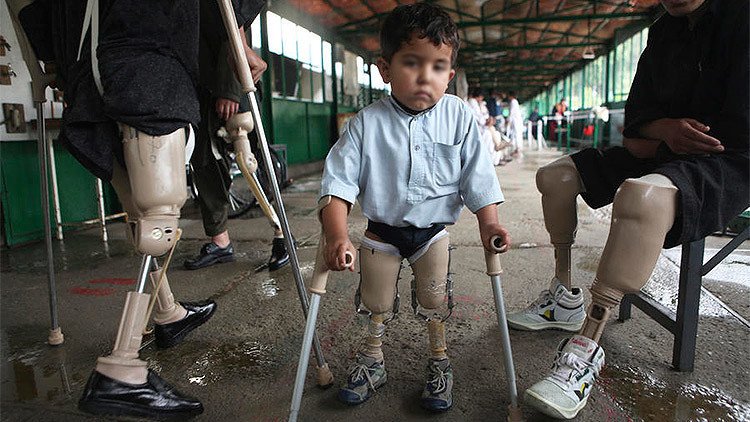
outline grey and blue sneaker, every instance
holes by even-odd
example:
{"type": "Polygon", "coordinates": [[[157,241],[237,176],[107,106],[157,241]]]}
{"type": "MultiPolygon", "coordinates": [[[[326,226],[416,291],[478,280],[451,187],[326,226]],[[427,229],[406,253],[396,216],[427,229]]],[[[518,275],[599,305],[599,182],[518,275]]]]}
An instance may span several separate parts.
{"type": "Polygon", "coordinates": [[[596,342],[581,335],[577,335],[562,341],[557,352],[557,357],[552,367],[551,374],[525,391],[525,397],[524,402],[545,414],[554,418],[573,419],[585,405],[594,385],[596,379],[605,361],[605,354],[602,348],[598,346],[596,342]]]}
{"type": "Polygon", "coordinates": [[[375,358],[360,354],[357,354],[356,360],[349,370],[349,375],[345,384],[340,389],[338,393],[339,399],[344,403],[350,405],[355,405],[360,404],[369,399],[374,391],[386,383],[387,379],[387,374],[384,366],[384,362],[378,362],[375,358]]]}
{"type": "Polygon", "coordinates": [[[427,382],[422,394],[421,401],[422,407],[430,411],[441,412],[449,410],[452,406],[453,402],[452,397],[453,374],[451,365],[449,359],[437,360],[431,360],[427,366],[427,382]]]}

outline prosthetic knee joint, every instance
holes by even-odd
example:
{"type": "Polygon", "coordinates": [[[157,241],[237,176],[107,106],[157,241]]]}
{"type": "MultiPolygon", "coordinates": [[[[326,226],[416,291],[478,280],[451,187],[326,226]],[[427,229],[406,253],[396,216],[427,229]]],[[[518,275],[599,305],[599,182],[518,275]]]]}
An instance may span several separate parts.
{"type": "Polygon", "coordinates": [[[133,239],[136,249],[143,254],[157,256],[165,254],[174,244],[181,208],[187,198],[185,164],[185,131],[181,129],[165,136],[150,136],[126,125],[120,125],[123,132],[123,147],[133,205],[138,209],[138,215],[133,234],[133,239]]]}
{"type": "Polygon", "coordinates": [[[593,300],[582,333],[598,342],[612,308],[618,305],[624,294],[639,291],[645,284],[654,268],[667,233],[673,225],[676,215],[678,190],[666,177],[659,175],[648,175],[638,179],[627,179],[620,187],[615,196],[610,231],[591,290],[593,300]]]}
{"type": "Polygon", "coordinates": [[[576,201],[578,194],[584,189],[579,174],[572,160],[568,155],[540,168],[536,174],[536,181],[537,187],[542,196],[543,211],[546,228],[550,235],[551,243],[555,246],[556,276],[566,287],[570,289],[570,263],[571,259],[570,252],[574,240],[577,227],[577,218],[576,201]]]}
{"type": "Polygon", "coordinates": [[[252,153],[248,137],[248,133],[252,131],[254,127],[254,121],[251,112],[235,113],[225,124],[227,135],[220,134],[228,143],[232,143],[236,156],[236,160],[239,166],[245,166],[240,169],[248,174],[252,174],[256,171],[258,164],[254,154],[252,153]]]}

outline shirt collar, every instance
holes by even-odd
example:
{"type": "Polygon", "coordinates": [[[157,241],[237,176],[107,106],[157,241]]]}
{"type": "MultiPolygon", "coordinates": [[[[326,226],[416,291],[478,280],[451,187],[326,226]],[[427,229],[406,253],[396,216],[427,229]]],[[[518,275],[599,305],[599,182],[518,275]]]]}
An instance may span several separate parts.
{"type": "Polygon", "coordinates": [[[415,111],[408,108],[402,104],[391,94],[389,97],[391,103],[398,112],[403,113],[411,117],[416,117],[424,115],[428,113],[436,108],[438,104],[442,102],[445,95],[434,105],[424,110],[418,111],[414,113],[415,111]]]}

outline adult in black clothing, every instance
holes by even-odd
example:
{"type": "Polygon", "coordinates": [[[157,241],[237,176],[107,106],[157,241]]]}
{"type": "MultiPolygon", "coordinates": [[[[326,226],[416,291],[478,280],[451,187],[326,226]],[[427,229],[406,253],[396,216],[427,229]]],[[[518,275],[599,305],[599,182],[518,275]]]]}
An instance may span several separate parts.
{"type": "Polygon", "coordinates": [[[576,197],[580,194],[590,207],[597,208],[613,202],[612,224],[591,290],[593,300],[585,317],[581,316],[579,334],[561,343],[551,375],[527,389],[525,402],[553,417],[572,418],[584,407],[596,377],[604,362],[604,352],[598,342],[612,310],[626,293],[639,291],[649,278],[661,250],[698,239],[722,228],[750,204],[750,130],[749,10],[747,0],[661,0],[666,13],[651,26],[647,47],[641,57],[625,109],[624,146],[601,151],[587,149],[544,166],[537,173],[537,185],[541,193],[546,226],[555,249],[556,269],[552,286],[533,307],[507,319],[518,328],[533,330],[540,327],[533,322],[545,319],[545,328],[572,322],[558,320],[555,316],[567,313],[563,302],[573,303],[576,295],[582,304],[581,289],[570,289],[570,249],[576,230],[576,197]]]}
{"type": "MultiPolygon", "coordinates": [[[[216,1],[135,0],[123,2],[110,0],[88,1],[38,0],[20,10],[19,18],[39,60],[54,64],[58,72],[56,83],[65,92],[66,104],[60,138],[75,157],[96,176],[111,181],[128,216],[129,233],[137,251],[143,255],[137,290],[128,293],[114,346],[110,355],[99,358],[79,402],[79,408],[90,413],[157,418],[188,417],[203,412],[201,401],[176,391],[138,358],[150,300],[154,307],[155,345],[164,348],[176,345],[190,332],[207,321],[217,307],[212,300],[193,303],[175,301],[166,278],[153,257],[165,255],[175,244],[180,208],[186,199],[185,158],[187,127],[199,123],[199,109],[196,90],[198,84],[198,20],[211,19],[218,28],[223,26],[216,1]],[[150,278],[155,287],[154,298],[144,292],[146,279],[150,278]]],[[[253,19],[264,4],[256,1],[253,8],[242,8],[236,0],[233,5],[239,26],[253,19]]],[[[266,68],[250,54],[247,60],[255,77],[266,68]]],[[[220,42],[225,36],[216,34],[220,42]]]]}
{"type": "MultiPolygon", "coordinates": [[[[199,57],[200,75],[200,84],[198,91],[201,115],[201,122],[197,131],[195,150],[191,158],[193,182],[199,191],[197,201],[200,208],[205,234],[212,240],[202,246],[198,255],[185,261],[183,266],[191,271],[219,263],[234,261],[234,249],[227,227],[229,199],[229,191],[232,181],[229,171],[230,158],[227,149],[227,143],[217,135],[217,131],[238,113],[249,113],[249,103],[241,88],[240,84],[226,59],[228,52],[228,41],[215,45],[222,39],[215,36],[216,32],[224,34],[224,27],[208,20],[201,20],[199,57]]],[[[268,262],[268,267],[272,272],[289,263],[289,257],[284,242],[283,233],[279,227],[275,227],[271,256],[268,262]]],[[[253,145],[257,145],[257,134],[251,131],[253,145]]],[[[212,13],[207,4],[200,7],[207,13],[212,13]]],[[[252,50],[247,53],[256,56],[252,59],[263,62],[252,50]]],[[[252,9],[256,4],[242,4],[252,9]]]]}

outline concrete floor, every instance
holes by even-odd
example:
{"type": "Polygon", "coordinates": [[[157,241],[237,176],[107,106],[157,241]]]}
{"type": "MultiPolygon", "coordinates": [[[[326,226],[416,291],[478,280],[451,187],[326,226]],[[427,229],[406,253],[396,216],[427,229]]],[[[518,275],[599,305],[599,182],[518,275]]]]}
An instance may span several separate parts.
{"type": "MultiPolygon", "coordinates": [[[[197,252],[204,240],[197,208],[189,202],[183,213],[184,237],[177,250],[169,276],[177,300],[215,299],[220,307],[211,321],[173,349],[161,351],[146,342],[141,354],[164,378],[183,391],[201,398],[207,410],[196,421],[275,421],[287,418],[304,324],[291,270],[287,267],[272,274],[261,268],[270,250],[271,229],[257,211],[229,223],[238,261],[192,272],[181,269],[181,261],[197,252]]],[[[97,356],[108,353],[112,346],[125,293],[132,288],[140,260],[125,240],[122,222],[109,225],[110,241],[102,244],[97,229],[66,234],[65,242],[54,242],[60,319],[65,345],[50,348],[45,343],[49,321],[44,246],[40,243],[2,251],[0,421],[53,420],[57,421],[98,420],[77,410],[76,403],[97,356]]],[[[703,294],[694,373],[679,373],[670,369],[672,339],[668,332],[636,309],[628,323],[611,322],[601,341],[608,362],[579,420],[592,421],[750,420],[750,329],[718,303],[718,298],[746,319],[750,319],[750,245],[747,241],[703,282],[712,295],[703,294]]],[[[455,372],[454,409],[442,415],[427,414],[418,407],[427,348],[426,326],[410,313],[409,270],[404,271],[399,287],[402,294],[401,317],[389,325],[384,339],[389,381],[368,403],[352,408],[336,402],[336,389],[317,389],[310,370],[300,420],[375,421],[420,420],[460,421],[504,419],[508,399],[492,296],[474,218],[467,210],[450,230],[455,249],[453,257],[456,307],[447,327],[448,346],[455,372]]],[[[508,202],[501,206],[501,220],[512,232],[514,248],[502,257],[505,301],[509,310],[522,308],[547,286],[553,270],[553,251],[544,228],[539,196],[534,185],[534,171],[559,153],[528,153],[524,159],[496,168],[508,202]]],[[[353,312],[352,300],[359,276],[348,272],[331,275],[317,325],[324,352],[338,383],[344,379],[348,362],[358,345],[367,321],[353,312]]],[[[299,179],[285,191],[284,201],[292,230],[298,240],[302,274],[310,279],[319,229],[314,210],[320,175],[299,179]]],[[[561,332],[510,332],[518,377],[518,387],[521,392],[546,374],[558,342],[567,336],[561,332]]],[[[573,255],[574,285],[589,286],[608,232],[608,209],[593,211],[579,201],[579,231],[573,255]]],[[[679,249],[663,252],[648,288],[666,305],[675,308],[679,249]]],[[[351,217],[351,235],[356,244],[366,223],[356,207],[351,217]]],[[[526,420],[546,420],[540,413],[524,407],[526,420]]],[[[709,238],[707,248],[718,248],[727,238],[709,238]]]]}

